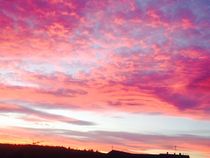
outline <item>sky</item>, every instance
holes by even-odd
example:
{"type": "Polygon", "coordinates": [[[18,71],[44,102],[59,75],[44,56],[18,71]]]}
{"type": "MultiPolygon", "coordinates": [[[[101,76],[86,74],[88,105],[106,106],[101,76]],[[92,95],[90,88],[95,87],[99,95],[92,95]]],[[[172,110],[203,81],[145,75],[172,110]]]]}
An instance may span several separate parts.
{"type": "Polygon", "coordinates": [[[107,152],[113,149],[126,151],[134,153],[177,153],[190,154],[191,158],[210,158],[210,38],[210,0],[205,0],[0,0],[0,143],[55,145],[70,147],[78,149],[92,149],[107,152]]]}

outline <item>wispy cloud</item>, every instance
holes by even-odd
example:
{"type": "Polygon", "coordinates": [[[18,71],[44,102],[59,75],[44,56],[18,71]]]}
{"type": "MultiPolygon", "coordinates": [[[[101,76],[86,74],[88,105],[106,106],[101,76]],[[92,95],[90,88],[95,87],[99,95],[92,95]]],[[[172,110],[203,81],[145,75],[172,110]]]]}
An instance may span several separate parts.
{"type": "Polygon", "coordinates": [[[20,117],[24,120],[29,121],[27,120],[32,120],[32,122],[36,120],[37,120],[40,122],[61,122],[73,124],[78,125],[96,125],[92,122],[84,121],[85,120],[80,120],[69,117],[62,116],[60,115],[52,114],[48,112],[40,111],[42,110],[37,110],[35,109],[22,106],[9,104],[0,103],[0,113],[4,113],[4,114],[8,113],[21,114],[24,116],[20,117]]]}

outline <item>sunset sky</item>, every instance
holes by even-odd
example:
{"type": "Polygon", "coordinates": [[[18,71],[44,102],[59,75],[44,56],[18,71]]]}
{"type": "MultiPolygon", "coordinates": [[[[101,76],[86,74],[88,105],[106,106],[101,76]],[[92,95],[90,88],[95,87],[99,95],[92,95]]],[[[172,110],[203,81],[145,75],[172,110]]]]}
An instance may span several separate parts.
{"type": "Polygon", "coordinates": [[[210,0],[205,0],[0,0],[0,143],[35,143],[44,145],[56,145],[82,149],[92,149],[107,152],[113,149],[137,153],[180,153],[190,154],[191,158],[210,158],[210,0]]]}

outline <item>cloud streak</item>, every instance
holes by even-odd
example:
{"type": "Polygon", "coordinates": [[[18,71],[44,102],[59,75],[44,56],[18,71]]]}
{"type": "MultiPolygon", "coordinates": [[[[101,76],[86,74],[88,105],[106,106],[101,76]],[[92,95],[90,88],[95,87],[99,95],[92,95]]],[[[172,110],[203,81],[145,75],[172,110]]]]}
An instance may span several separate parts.
{"type": "Polygon", "coordinates": [[[0,113],[5,113],[3,114],[9,113],[13,113],[21,114],[25,115],[21,118],[24,120],[32,120],[32,122],[36,120],[40,122],[44,122],[47,121],[52,122],[50,121],[58,122],[56,121],[61,122],[68,123],[78,125],[87,125],[85,126],[92,125],[96,125],[92,122],[84,121],[85,120],[80,120],[72,118],[59,115],[53,114],[46,112],[44,112],[40,110],[36,110],[31,108],[23,107],[23,106],[7,104],[1,103],[0,106],[0,113]]]}

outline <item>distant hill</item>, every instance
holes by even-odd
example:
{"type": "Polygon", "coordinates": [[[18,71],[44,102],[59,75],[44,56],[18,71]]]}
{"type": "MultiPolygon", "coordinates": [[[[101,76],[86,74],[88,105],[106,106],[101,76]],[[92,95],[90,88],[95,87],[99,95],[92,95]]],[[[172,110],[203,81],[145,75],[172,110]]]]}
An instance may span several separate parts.
{"type": "Polygon", "coordinates": [[[113,150],[106,155],[110,158],[191,158],[187,155],[182,155],[178,154],[180,155],[174,154],[133,154],[120,151],[113,150]]]}
{"type": "Polygon", "coordinates": [[[62,147],[47,146],[35,145],[20,145],[4,144],[0,144],[0,158],[189,158],[189,156],[187,155],[183,155],[163,154],[156,155],[154,154],[132,154],[120,151],[113,150],[106,154],[106,153],[95,152],[91,150],[78,150],[62,147]]]}

